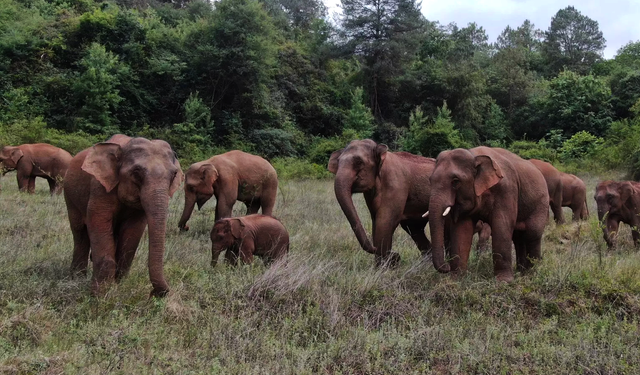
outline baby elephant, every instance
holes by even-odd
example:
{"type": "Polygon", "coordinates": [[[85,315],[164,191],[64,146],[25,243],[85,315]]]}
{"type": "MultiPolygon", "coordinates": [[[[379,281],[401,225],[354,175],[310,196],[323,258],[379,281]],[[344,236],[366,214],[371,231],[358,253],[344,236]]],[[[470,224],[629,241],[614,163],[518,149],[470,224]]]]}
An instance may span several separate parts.
{"type": "Polygon", "coordinates": [[[211,267],[215,267],[220,253],[226,249],[225,257],[228,263],[236,266],[238,257],[246,264],[252,264],[254,254],[260,256],[267,265],[272,261],[279,259],[287,254],[289,250],[289,234],[281,222],[273,217],[259,214],[254,214],[243,217],[226,218],[216,221],[211,231],[212,249],[211,267]]]}

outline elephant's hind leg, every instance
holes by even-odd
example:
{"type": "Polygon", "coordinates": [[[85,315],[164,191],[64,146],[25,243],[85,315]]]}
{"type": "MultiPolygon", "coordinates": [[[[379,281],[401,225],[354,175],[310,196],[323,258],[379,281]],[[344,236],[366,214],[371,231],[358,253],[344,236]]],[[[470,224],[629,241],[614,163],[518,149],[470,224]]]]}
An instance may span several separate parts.
{"type": "Polygon", "coordinates": [[[254,198],[251,202],[247,202],[245,203],[247,207],[247,215],[254,214],[258,213],[259,210],[261,205],[261,202],[259,198],[254,198]]]}
{"type": "Polygon", "coordinates": [[[424,231],[425,229],[426,223],[424,220],[418,221],[405,220],[400,223],[401,227],[408,233],[422,254],[425,255],[429,254],[431,251],[431,243],[427,238],[424,231]]]}
{"type": "Polygon", "coordinates": [[[118,234],[116,248],[116,273],[115,275],[116,281],[120,281],[123,277],[127,275],[131,266],[142,236],[146,228],[147,222],[144,215],[132,215],[120,224],[118,230],[118,234]]]}
{"type": "Polygon", "coordinates": [[[69,212],[69,216],[74,243],[73,258],[72,257],[71,271],[73,275],[81,274],[82,275],[86,275],[89,257],[90,247],[90,241],[86,226],[82,220],[82,216],[80,213],[70,210],[69,212]]]}

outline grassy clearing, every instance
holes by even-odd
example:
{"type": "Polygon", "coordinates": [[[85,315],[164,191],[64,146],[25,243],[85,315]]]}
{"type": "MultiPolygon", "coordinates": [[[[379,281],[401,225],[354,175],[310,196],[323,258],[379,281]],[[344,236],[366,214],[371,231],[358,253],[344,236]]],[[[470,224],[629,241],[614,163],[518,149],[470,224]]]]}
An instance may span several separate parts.
{"type": "MultiPolygon", "coordinates": [[[[375,270],[372,257],[361,250],[335,200],[331,180],[282,182],[276,212],[291,233],[290,262],[265,269],[260,260],[252,266],[210,268],[209,230],[213,223],[213,205],[211,201],[191,218],[189,233],[178,233],[177,226],[183,203],[181,193],[172,199],[165,269],[173,291],[165,300],[148,300],[150,285],[146,269],[147,239],[138,252],[131,274],[99,300],[89,296],[89,281],[68,279],[72,240],[62,196],[50,198],[41,180],[33,197],[18,193],[12,173],[4,177],[0,206],[0,373],[92,374],[105,373],[338,374],[438,373],[569,374],[639,374],[640,255],[632,248],[628,226],[623,229],[620,249],[607,253],[596,219],[581,225],[549,226],[544,243],[543,260],[531,275],[519,275],[511,286],[493,282],[490,254],[473,254],[468,275],[457,279],[437,274],[429,262],[423,262],[409,237],[398,229],[394,247],[403,257],[398,269],[375,270]]],[[[590,212],[595,217],[595,202],[591,199],[597,178],[588,177],[590,212]]],[[[369,218],[360,196],[356,199],[362,218],[369,218]]],[[[238,204],[236,214],[245,212],[238,204]]]]}

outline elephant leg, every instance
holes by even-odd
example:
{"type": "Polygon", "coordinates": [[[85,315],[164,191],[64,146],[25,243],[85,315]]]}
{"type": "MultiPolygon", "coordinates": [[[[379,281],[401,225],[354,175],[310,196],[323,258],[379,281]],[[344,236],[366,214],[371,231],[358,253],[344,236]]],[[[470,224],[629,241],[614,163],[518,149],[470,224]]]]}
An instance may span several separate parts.
{"type": "Polygon", "coordinates": [[[36,177],[34,176],[28,178],[28,193],[30,194],[34,194],[35,192],[36,181],[36,177]]]}
{"type": "Polygon", "coordinates": [[[94,270],[92,280],[92,294],[99,295],[104,286],[112,282],[115,277],[117,263],[115,259],[116,249],[114,234],[113,230],[114,212],[106,208],[109,207],[117,207],[117,197],[109,197],[116,202],[107,202],[107,198],[98,205],[90,201],[88,209],[87,228],[91,244],[93,266],[94,270]]]}
{"type": "Polygon", "coordinates": [[[235,251],[231,249],[227,249],[225,252],[225,263],[231,266],[237,266],[238,256],[237,250],[235,251]]]}
{"type": "Polygon", "coordinates": [[[553,202],[552,201],[550,205],[553,213],[556,224],[561,225],[559,224],[564,224],[565,222],[564,216],[561,204],[561,200],[560,203],[553,202]]]}
{"type": "Polygon", "coordinates": [[[403,229],[409,234],[421,253],[424,255],[431,253],[431,243],[427,238],[425,234],[425,229],[426,223],[423,221],[419,222],[410,220],[403,220],[400,224],[403,229]]]}
{"type": "Polygon", "coordinates": [[[532,237],[530,238],[526,238],[526,255],[527,253],[526,261],[523,266],[525,271],[529,270],[534,266],[534,262],[538,261],[542,258],[541,255],[541,251],[542,235],[532,237]]]}
{"type": "Polygon", "coordinates": [[[260,197],[261,206],[263,215],[272,216],[277,197],[278,182],[276,178],[274,181],[270,183],[267,187],[263,188],[262,194],[260,197]]]}
{"type": "Polygon", "coordinates": [[[489,240],[491,236],[491,230],[490,226],[486,223],[483,223],[478,233],[478,238],[477,249],[479,252],[483,252],[488,249],[489,244],[489,240]]]}
{"type": "Polygon", "coordinates": [[[463,272],[467,270],[468,261],[474,232],[474,222],[469,218],[465,218],[451,224],[451,230],[453,234],[451,238],[451,252],[452,258],[450,262],[452,271],[463,272]]]}
{"type": "Polygon", "coordinates": [[[603,229],[603,235],[609,249],[615,247],[616,243],[616,239],[619,226],[619,221],[615,219],[608,218],[605,226],[603,229]]]}
{"type": "Polygon", "coordinates": [[[236,197],[230,198],[226,197],[222,194],[217,198],[217,202],[215,212],[215,221],[225,218],[232,217],[233,207],[236,201],[236,197]]]}
{"type": "Polygon", "coordinates": [[[20,191],[24,192],[28,192],[29,186],[29,176],[27,176],[23,175],[19,170],[17,173],[17,180],[18,186],[20,191]]]}
{"type": "MultiPolygon", "coordinates": [[[[513,224],[507,223],[502,223],[498,220],[492,220],[492,253],[494,269],[494,275],[498,281],[510,282],[514,280],[512,262],[513,224]]],[[[504,216],[502,215],[497,215],[497,217],[504,216]]]]}
{"type": "Polygon", "coordinates": [[[519,271],[523,271],[527,268],[524,266],[528,263],[527,256],[527,245],[524,231],[514,231],[512,238],[516,253],[516,260],[517,268],[519,271]]]}
{"type": "Polygon", "coordinates": [[[72,275],[86,275],[86,272],[88,264],[90,249],[90,241],[86,226],[83,221],[81,213],[73,209],[69,209],[69,217],[74,243],[74,247],[71,268],[72,275]]]}
{"type": "Polygon", "coordinates": [[[147,225],[146,217],[143,215],[132,215],[120,224],[117,231],[118,233],[116,248],[116,260],[117,264],[115,277],[116,281],[120,281],[123,277],[127,275],[131,266],[142,236],[147,225]]]}
{"type": "Polygon", "coordinates": [[[376,260],[376,265],[379,266],[386,264],[390,266],[394,266],[399,262],[400,258],[399,254],[395,253],[391,253],[392,245],[393,235],[400,221],[399,219],[400,215],[390,210],[386,210],[380,209],[377,213],[374,226],[373,224],[373,246],[377,249],[376,260]]]}
{"type": "Polygon", "coordinates": [[[640,239],[639,224],[635,223],[637,224],[632,225],[632,237],[634,245],[634,246],[638,246],[640,239]]]}
{"type": "Polygon", "coordinates": [[[255,246],[254,241],[251,239],[246,239],[242,242],[239,253],[240,258],[244,264],[252,264],[253,262],[255,246]]]}

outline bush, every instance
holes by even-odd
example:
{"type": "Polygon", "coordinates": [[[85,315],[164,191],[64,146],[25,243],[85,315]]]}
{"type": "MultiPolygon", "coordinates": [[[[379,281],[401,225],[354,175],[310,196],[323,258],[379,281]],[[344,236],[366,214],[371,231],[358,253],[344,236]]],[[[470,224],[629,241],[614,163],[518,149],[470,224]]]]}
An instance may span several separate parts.
{"type": "Polygon", "coordinates": [[[514,153],[525,159],[538,159],[550,162],[557,160],[556,153],[552,149],[548,148],[546,142],[542,141],[538,142],[529,141],[525,140],[515,141],[509,146],[509,150],[514,153]]]}
{"type": "Polygon", "coordinates": [[[442,151],[459,147],[466,148],[470,146],[468,143],[463,141],[451,118],[451,112],[447,107],[446,102],[438,110],[437,116],[432,123],[419,106],[410,114],[409,125],[409,130],[403,138],[401,142],[403,150],[416,154],[428,157],[435,157],[442,151]]]}
{"type": "Polygon", "coordinates": [[[16,145],[34,143],[47,143],[63,149],[73,154],[75,154],[91,146],[96,143],[104,141],[107,137],[104,135],[89,135],[83,132],[65,133],[56,129],[47,128],[46,124],[40,116],[34,119],[28,119],[18,120],[9,124],[0,125],[0,147],[7,145],[16,145]]]}
{"type": "Polygon", "coordinates": [[[575,134],[569,139],[564,142],[561,151],[561,158],[563,161],[567,161],[579,159],[583,159],[594,155],[599,146],[604,142],[602,138],[597,137],[586,131],[580,131],[575,134]]]}
{"type": "Polygon", "coordinates": [[[256,151],[262,156],[268,159],[271,159],[275,157],[293,157],[297,155],[297,153],[293,145],[294,138],[293,135],[282,129],[264,129],[252,131],[250,138],[251,142],[255,144],[256,151]]]}
{"type": "Polygon", "coordinates": [[[277,171],[279,179],[302,179],[306,178],[315,179],[328,178],[333,175],[327,170],[326,165],[322,165],[311,162],[307,160],[288,157],[290,158],[276,158],[272,160],[272,164],[277,171]]]}

